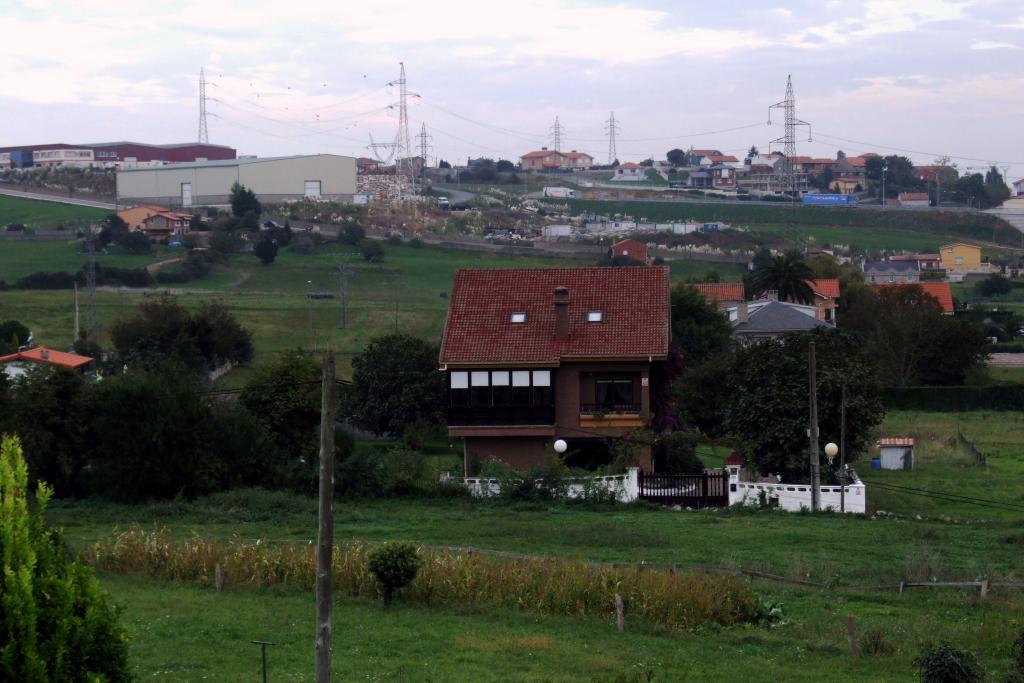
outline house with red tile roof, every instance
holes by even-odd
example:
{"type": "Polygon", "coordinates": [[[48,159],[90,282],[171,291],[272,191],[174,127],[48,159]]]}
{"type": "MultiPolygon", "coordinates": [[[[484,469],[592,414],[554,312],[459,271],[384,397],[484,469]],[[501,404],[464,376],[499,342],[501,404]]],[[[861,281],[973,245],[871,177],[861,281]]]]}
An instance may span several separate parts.
{"type": "Polygon", "coordinates": [[[611,256],[613,260],[616,258],[625,258],[648,265],[652,262],[646,245],[635,240],[627,239],[614,243],[611,247],[611,256]]]}
{"type": "Polygon", "coordinates": [[[731,304],[735,304],[746,300],[745,296],[743,283],[695,283],[687,286],[697,289],[708,302],[724,306],[731,304]]]}
{"type": "Polygon", "coordinates": [[[6,373],[12,379],[26,373],[31,368],[37,366],[45,366],[64,367],[75,370],[83,370],[95,360],[91,357],[59,351],[43,347],[36,347],[28,350],[18,352],[0,357],[0,365],[6,373]]]}
{"type": "Polygon", "coordinates": [[[615,181],[638,181],[646,179],[646,169],[639,164],[631,162],[625,162],[614,168],[613,174],[610,180],[615,181]]]}
{"type": "Polygon", "coordinates": [[[904,283],[891,283],[885,282],[875,283],[871,286],[886,287],[913,286],[920,287],[925,293],[938,301],[945,315],[953,315],[955,309],[950,284],[949,282],[927,281],[914,283],[911,285],[904,283]]]}
{"type": "MultiPolygon", "coordinates": [[[[456,272],[439,358],[440,370],[446,374],[449,436],[463,437],[466,473],[476,472],[484,462],[496,459],[522,470],[542,463],[551,453],[556,439],[568,442],[567,463],[592,467],[611,461],[607,442],[647,425],[651,412],[650,375],[667,359],[670,337],[668,268],[591,267],[544,269],[463,269],[456,272]]],[[[649,447],[636,445],[638,464],[649,472],[653,466],[649,447]]]]}
{"type": "Polygon", "coordinates": [[[575,150],[564,152],[542,148],[541,150],[528,152],[520,157],[521,166],[523,170],[539,170],[578,169],[589,169],[594,163],[593,157],[586,153],[575,150]]]}
{"type": "Polygon", "coordinates": [[[840,295],[839,280],[836,278],[821,278],[817,280],[808,280],[807,282],[813,290],[815,299],[814,304],[817,311],[817,320],[835,323],[835,312],[837,305],[837,301],[840,295]]]}

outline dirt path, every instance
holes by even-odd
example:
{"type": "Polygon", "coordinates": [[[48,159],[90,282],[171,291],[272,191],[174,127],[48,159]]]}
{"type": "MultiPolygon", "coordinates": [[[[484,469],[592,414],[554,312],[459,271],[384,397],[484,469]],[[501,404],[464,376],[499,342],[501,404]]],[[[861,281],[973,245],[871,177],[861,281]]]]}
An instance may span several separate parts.
{"type": "Polygon", "coordinates": [[[176,257],[152,263],[147,265],[146,269],[150,274],[154,273],[158,270],[163,266],[179,262],[183,260],[182,257],[176,257]]]}

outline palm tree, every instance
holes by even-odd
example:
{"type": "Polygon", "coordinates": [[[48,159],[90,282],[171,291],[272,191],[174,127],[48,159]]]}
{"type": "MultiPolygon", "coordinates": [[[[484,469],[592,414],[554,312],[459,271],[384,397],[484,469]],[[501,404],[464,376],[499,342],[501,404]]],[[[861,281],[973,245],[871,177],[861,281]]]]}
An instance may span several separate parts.
{"type": "Polygon", "coordinates": [[[756,295],[771,290],[777,291],[779,300],[805,304],[814,304],[814,292],[810,283],[815,282],[813,269],[798,255],[790,253],[783,256],[777,256],[755,268],[750,279],[752,291],[756,295]]]}

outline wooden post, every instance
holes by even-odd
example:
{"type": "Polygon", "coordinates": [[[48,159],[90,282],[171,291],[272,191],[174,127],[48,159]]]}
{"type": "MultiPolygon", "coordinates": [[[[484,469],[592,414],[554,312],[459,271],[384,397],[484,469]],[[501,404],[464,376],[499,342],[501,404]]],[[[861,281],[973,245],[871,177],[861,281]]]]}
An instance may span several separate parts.
{"type": "Polygon", "coordinates": [[[217,564],[216,562],[214,570],[214,584],[215,588],[219,593],[223,590],[225,579],[225,575],[221,566],[218,562],[217,564]]]}
{"type": "Polygon", "coordinates": [[[319,484],[319,518],[316,587],[315,683],[330,683],[332,632],[331,614],[332,606],[331,576],[333,547],[333,502],[336,405],[335,385],[335,363],[333,351],[326,350],[323,357],[319,484]]]}
{"type": "Polygon", "coordinates": [[[845,493],[846,483],[845,460],[846,462],[845,443],[846,415],[846,384],[844,383],[841,389],[841,410],[840,443],[840,468],[839,472],[840,488],[840,512],[845,514],[845,493]]]}
{"type": "Polygon", "coordinates": [[[980,600],[984,600],[987,598],[989,589],[989,582],[987,579],[983,579],[980,583],[980,600]]]}
{"type": "Polygon", "coordinates": [[[808,430],[810,442],[811,505],[812,511],[816,512],[820,510],[820,478],[818,417],[817,404],[815,342],[811,341],[809,345],[809,381],[810,425],[808,430]]]}
{"type": "Polygon", "coordinates": [[[854,623],[854,619],[853,615],[849,614],[847,616],[847,638],[851,652],[855,658],[859,658],[861,653],[860,650],[855,633],[854,623]]]}
{"type": "Polygon", "coordinates": [[[619,632],[624,632],[624,603],[621,595],[616,592],[615,597],[617,623],[617,628],[619,632]]]}

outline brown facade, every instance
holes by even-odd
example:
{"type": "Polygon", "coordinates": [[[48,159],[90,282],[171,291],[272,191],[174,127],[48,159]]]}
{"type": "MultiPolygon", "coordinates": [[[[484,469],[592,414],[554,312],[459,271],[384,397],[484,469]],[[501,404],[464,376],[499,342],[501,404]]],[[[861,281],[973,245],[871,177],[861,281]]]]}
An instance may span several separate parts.
{"type": "MultiPolygon", "coordinates": [[[[648,425],[651,411],[649,389],[651,364],[645,360],[632,362],[567,362],[551,372],[553,408],[549,413],[533,412],[540,417],[532,424],[517,424],[497,425],[483,416],[500,408],[480,404],[478,413],[486,424],[459,424],[458,413],[452,412],[449,422],[449,435],[465,439],[465,469],[469,473],[488,461],[496,458],[520,470],[539,465],[553,452],[553,442],[561,438],[568,443],[570,455],[574,450],[597,447],[607,438],[619,438],[648,425]]],[[[637,465],[649,472],[652,465],[649,445],[636,446],[637,465]]],[[[479,404],[487,401],[482,391],[474,397],[479,404]]],[[[450,372],[460,369],[450,368],[448,385],[452,385],[450,372]]],[[[543,407],[535,404],[531,408],[535,410],[543,407]]]]}

